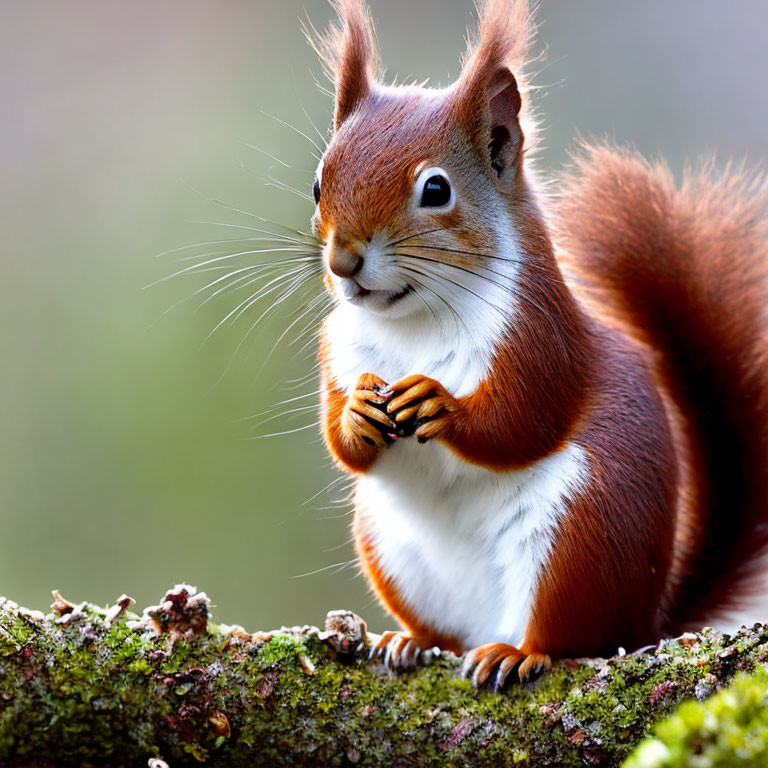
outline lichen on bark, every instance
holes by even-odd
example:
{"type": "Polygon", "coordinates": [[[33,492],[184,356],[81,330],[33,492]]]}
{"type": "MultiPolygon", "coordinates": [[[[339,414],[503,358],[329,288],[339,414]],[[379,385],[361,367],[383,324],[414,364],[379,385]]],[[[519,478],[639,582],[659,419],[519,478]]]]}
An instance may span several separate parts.
{"type": "Polygon", "coordinates": [[[625,768],[683,768],[694,765],[698,768],[764,768],[768,763],[768,673],[764,669],[748,675],[740,673],[729,687],[705,701],[685,701],[674,714],[654,727],[654,737],[644,740],[625,764],[625,768]]]}
{"type": "Polygon", "coordinates": [[[57,594],[51,615],[28,611],[7,600],[0,600],[0,763],[7,765],[147,765],[150,759],[162,759],[170,765],[253,766],[549,766],[618,766],[651,726],[685,698],[705,698],[721,689],[736,672],[758,668],[768,658],[768,631],[761,624],[730,636],[711,630],[664,642],[648,653],[558,663],[552,671],[527,684],[510,686],[505,693],[476,692],[458,674],[458,660],[446,654],[429,667],[398,677],[390,676],[379,662],[368,660],[365,625],[350,612],[331,613],[326,630],[307,627],[255,633],[211,621],[205,594],[183,585],[171,589],[159,605],[145,610],[141,618],[129,612],[130,598],[123,596],[110,608],[70,603],[57,594]]]}

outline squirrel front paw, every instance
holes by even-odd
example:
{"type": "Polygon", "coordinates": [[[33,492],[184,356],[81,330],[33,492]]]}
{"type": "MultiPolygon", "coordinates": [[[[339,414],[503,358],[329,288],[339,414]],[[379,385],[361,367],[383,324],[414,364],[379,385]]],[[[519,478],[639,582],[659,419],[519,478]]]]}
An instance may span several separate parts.
{"type": "Polygon", "coordinates": [[[383,408],[389,398],[383,393],[388,384],[377,376],[369,373],[360,376],[343,409],[340,424],[342,436],[352,447],[362,451],[366,448],[381,448],[396,439],[397,426],[383,408]]]}
{"type": "Polygon", "coordinates": [[[387,407],[387,411],[397,424],[412,422],[415,428],[415,435],[422,444],[433,438],[439,438],[448,436],[460,407],[459,401],[448,392],[440,382],[420,374],[416,374],[405,378],[387,387],[383,392],[390,397],[387,407]]]}

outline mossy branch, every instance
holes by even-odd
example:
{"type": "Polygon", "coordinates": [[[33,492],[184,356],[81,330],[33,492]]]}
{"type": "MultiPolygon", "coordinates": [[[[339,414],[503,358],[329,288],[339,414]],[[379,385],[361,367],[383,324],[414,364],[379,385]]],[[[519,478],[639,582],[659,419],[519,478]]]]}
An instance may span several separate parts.
{"type": "Polygon", "coordinates": [[[131,601],[124,596],[109,610],[86,604],[75,605],[57,596],[51,615],[29,611],[0,598],[0,763],[4,765],[146,765],[154,758],[156,765],[267,766],[617,766],[651,725],[685,697],[704,698],[721,688],[738,670],[751,670],[768,659],[768,631],[761,624],[730,637],[712,630],[666,642],[644,654],[562,663],[530,684],[512,686],[505,694],[477,693],[457,675],[458,661],[449,655],[418,671],[395,679],[368,658],[364,623],[348,612],[331,613],[325,632],[310,627],[254,634],[208,621],[207,597],[188,586],[171,589],[160,606],[145,610],[141,619],[128,611],[131,601]]]}

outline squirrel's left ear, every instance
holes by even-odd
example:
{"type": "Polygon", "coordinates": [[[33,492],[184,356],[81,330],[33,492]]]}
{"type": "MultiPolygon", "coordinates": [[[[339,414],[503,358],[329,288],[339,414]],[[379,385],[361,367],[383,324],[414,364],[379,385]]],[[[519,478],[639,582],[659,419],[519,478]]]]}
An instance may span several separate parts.
{"type": "Polygon", "coordinates": [[[526,63],[533,34],[533,26],[527,0],[487,0],[482,10],[479,38],[470,48],[459,80],[455,89],[455,109],[457,120],[497,177],[500,189],[511,189],[519,166],[519,159],[523,144],[523,135],[520,123],[522,102],[518,80],[513,72],[521,73],[526,63]]]}
{"type": "Polygon", "coordinates": [[[340,25],[332,25],[326,34],[319,35],[308,35],[310,42],[318,53],[327,75],[335,85],[334,130],[338,130],[341,125],[369,94],[374,84],[379,60],[373,25],[368,12],[362,0],[331,0],[339,18],[340,25]]]}

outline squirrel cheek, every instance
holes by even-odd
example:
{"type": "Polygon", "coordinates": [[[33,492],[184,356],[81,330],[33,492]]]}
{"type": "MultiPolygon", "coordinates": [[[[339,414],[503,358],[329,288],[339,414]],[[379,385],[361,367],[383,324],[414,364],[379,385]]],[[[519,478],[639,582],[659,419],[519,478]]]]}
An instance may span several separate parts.
{"type": "Polygon", "coordinates": [[[433,216],[439,225],[447,230],[455,230],[460,228],[462,224],[462,217],[458,208],[459,205],[457,201],[451,210],[440,213],[433,214],[433,216]]]}

